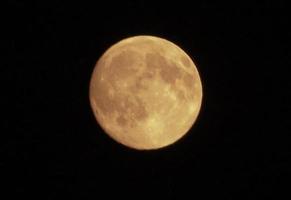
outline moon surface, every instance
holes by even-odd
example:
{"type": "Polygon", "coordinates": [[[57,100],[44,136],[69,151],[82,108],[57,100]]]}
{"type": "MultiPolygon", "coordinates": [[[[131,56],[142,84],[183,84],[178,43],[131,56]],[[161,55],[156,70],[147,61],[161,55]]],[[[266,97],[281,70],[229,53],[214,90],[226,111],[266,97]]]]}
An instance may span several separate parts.
{"type": "Polygon", "coordinates": [[[124,39],[110,47],[101,57],[96,64],[91,77],[89,93],[90,102],[95,118],[105,132],[116,141],[128,147],[141,150],[158,149],[172,144],[184,136],[192,126],[196,120],[200,110],[202,99],[202,86],[199,74],[195,65],[191,59],[183,50],[173,43],[167,40],[153,36],[136,36],[124,39]]]}

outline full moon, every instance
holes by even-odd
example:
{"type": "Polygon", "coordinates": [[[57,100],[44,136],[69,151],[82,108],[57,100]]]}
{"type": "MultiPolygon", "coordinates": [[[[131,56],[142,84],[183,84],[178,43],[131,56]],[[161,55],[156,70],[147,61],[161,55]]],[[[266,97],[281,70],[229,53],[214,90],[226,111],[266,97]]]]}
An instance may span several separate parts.
{"type": "Polygon", "coordinates": [[[128,147],[140,150],[145,150],[158,149],[172,144],[181,138],[188,132],[195,122],[199,113],[202,101],[202,85],[198,71],[194,63],[188,55],[179,47],[168,40],[153,36],[137,36],[128,38],[122,40],[110,47],[101,57],[96,64],[91,77],[89,93],[90,102],[95,118],[103,130],[114,140],[128,147]]]}

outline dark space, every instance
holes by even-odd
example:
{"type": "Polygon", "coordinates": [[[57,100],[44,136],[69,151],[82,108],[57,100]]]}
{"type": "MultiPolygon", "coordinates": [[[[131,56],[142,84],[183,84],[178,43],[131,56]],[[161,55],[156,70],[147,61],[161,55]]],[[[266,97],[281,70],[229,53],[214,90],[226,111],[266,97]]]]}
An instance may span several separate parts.
{"type": "Polygon", "coordinates": [[[291,51],[288,42],[290,21],[287,5],[266,1],[260,4],[250,3],[207,3],[203,1],[154,3],[147,1],[128,1],[87,4],[81,0],[79,3],[54,1],[30,3],[24,1],[10,0],[2,9],[2,40],[5,51],[0,72],[4,87],[2,100],[8,102],[2,104],[3,129],[0,150],[1,155],[0,164],[4,186],[0,190],[9,192],[10,196],[35,197],[39,199],[108,199],[112,198],[155,199],[208,199],[212,198],[231,199],[264,199],[271,196],[276,197],[290,190],[290,127],[289,129],[290,93],[289,72],[291,51]],[[198,120],[187,135],[175,144],[158,151],[137,151],[129,149],[115,142],[107,136],[96,122],[90,107],[88,94],[90,77],[95,63],[106,49],[121,39],[135,35],[152,35],[165,38],[177,44],[191,56],[196,64],[201,76],[204,94],[202,107],[198,120]]]}

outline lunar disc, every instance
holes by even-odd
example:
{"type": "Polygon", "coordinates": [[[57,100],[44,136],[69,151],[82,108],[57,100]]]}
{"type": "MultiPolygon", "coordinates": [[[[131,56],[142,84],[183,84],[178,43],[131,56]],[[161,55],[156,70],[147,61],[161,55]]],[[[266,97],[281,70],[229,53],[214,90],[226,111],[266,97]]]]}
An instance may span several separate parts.
{"type": "Polygon", "coordinates": [[[153,36],[136,36],[128,38],[122,40],[110,47],[101,57],[96,64],[91,77],[89,93],[90,102],[95,118],[105,132],[116,141],[128,147],[141,150],[158,149],[172,144],[184,136],[190,129],[196,120],[200,110],[202,99],[202,86],[199,74],[194,63],[188,55],[179,47],[168,40],[153,36]]]}

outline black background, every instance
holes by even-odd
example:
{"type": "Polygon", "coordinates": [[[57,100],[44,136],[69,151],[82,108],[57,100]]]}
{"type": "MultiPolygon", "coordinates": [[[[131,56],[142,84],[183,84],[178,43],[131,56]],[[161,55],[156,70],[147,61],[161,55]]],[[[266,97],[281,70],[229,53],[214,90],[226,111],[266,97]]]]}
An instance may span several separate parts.
{"type": "Polygon", "coordinates": [[[288,81],[288,65],[290,66],[290,52],[287,40],[290,35],[287,28],[290,26],[287,5],[266,2],[260,4],[235,2],[231,4],[195,2],[183,3],[179,1],[162,3],[143,1],[95,3],[85,4],[82,0],[78,3],[53,1],[30,4],[19,1],[9,1],[7,9],[3,6],[2,28],[5,50],[1,75],[5,88],[2,99],[8,101],[1,106],[10,113],[5,115],[3,136],[9,136],[3,140],[1,166],[8,178],[4,180],[9,189],[11,195],[36,196],[40,199],[54,199],[61,197],[68,199],[106,199],[110,197],[142,199],[189,199],[193,198],[206,199],[212,197],[226,199],[257,199],[280,194],[290,188],[290,138],[287,127],[291,116],[286,114],[290,108],[289,102],[290,88],[288,81]],[[197,122],[186,136],[175,144],[164,149],[156,151],[134,151],[118,144],[106,136],[95,120],[90,108],[88,94],[90,75],[97,60],[107,48],[123,38],[142,34],[153,35],[166,38],[183,48],[195,61],[202,79],[204,96],[202,109],[197,122]]]}

